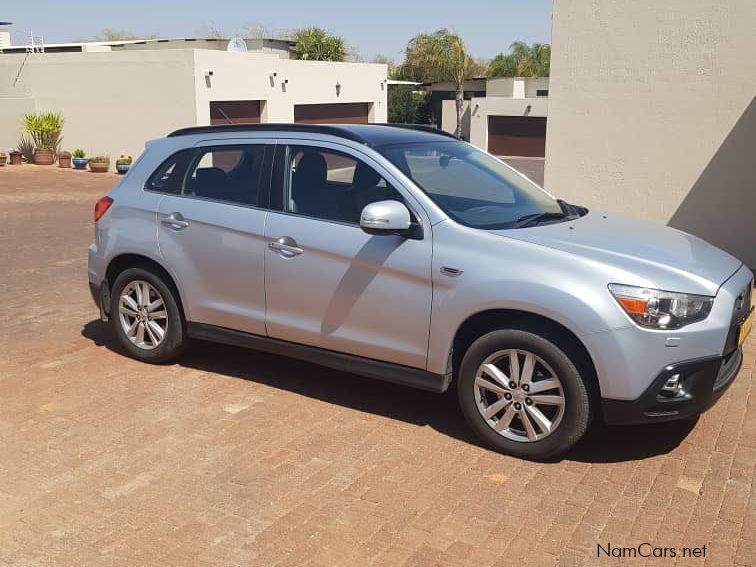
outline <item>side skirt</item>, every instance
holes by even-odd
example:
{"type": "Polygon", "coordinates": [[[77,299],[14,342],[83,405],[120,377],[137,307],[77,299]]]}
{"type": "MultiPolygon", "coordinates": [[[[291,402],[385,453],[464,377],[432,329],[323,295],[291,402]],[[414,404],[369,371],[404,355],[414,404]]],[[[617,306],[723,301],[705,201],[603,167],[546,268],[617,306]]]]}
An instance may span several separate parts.
{"type": "Polygon", "coordinates": [[[437,393],[441,393],[447,390],[451,381],[451,374],[436,374],[424,370],[319,348],[243,332],[207,324],[187,322],[187,335],[192,338],[244,347],[279,355],[291,357],[337,370],[437,393]]]}

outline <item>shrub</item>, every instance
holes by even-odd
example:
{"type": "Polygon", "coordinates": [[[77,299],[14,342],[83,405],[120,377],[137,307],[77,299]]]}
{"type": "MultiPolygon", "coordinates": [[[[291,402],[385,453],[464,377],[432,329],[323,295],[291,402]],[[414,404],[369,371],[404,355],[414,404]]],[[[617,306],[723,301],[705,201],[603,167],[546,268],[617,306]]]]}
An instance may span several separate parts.
{"type": "Polygon", "coordinates": [[[21,152],[23,159],[28,162],[32,162],[35,146],[34,140],[30,136],[22,134],[19,138],[17,144],[18,151],[21,152]]]}
{"type": "Polygon", "coordinates": [[[74,158],[82,158],[86,157],[86,152],[82,149],[78,148],[74,150],[73,154],[72,154],[74,158]]]}
{"type": "Polygon", "coordinates": [[[53,150],[56,154],[62,140],[61,134],[64,121],[61,113],[47,112],[45,113],[28,113],[23,116],[24,129],[31,137],[36,148],[53,150]]]}

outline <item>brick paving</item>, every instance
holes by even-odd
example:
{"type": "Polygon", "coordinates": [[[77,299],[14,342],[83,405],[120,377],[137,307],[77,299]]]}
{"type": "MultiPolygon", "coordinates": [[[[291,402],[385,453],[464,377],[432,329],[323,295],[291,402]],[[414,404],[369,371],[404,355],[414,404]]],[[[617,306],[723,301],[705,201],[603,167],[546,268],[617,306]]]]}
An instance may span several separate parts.
{"type": "Polygon", "coordinates": [[[749,338],[743,370],[726,396],[697,422],[622,428],[597,425],[565,459],[552,463],[532,463],[503,456],[479,447],[467,431],[452,395],[438,396],[365,379],[282,358],[224,346],[198,343],[178,365],[146,366],[121,355],[90,300],[86,283],[86,249],[92,234],[91,211],[94,201],[116,181],[117,177],[26,165],[0,168],[0,294],[4,303],[0,316],[0,565],[26,566],[383,565],[645,565],[646,559],[597,559],[597,545],[635,546],[646,541],[660,547],[707,546],[706,558],[660,560],[663,565],[752,565],[756,556],[756,501],[753,482],[756,459],[756,415],[753,391],[756,337],[749,338]]]}

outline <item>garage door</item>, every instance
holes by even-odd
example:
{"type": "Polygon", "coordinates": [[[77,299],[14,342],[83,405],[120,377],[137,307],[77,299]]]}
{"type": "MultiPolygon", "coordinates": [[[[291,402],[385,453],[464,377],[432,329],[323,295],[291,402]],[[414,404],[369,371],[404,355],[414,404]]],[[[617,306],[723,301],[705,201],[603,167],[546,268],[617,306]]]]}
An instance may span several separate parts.
{"type": "Polygon", "coordinates": [[[295,105],[294,110],[294,118],[296,123],[322,124],[337,124],[341,123],[364,124],[368,123],[368,103],[338,103],[334,104],[317,104],[295,105]]]}
{"type": "Polygon", "coordinates": [[[500,116],[488,116],[488,153],[500,156],[514,156],[545,157],[546,117],[500,116]]]}
{"type": "Polygon", "coordinates": [[[261,105],[259,100],[238,100],[236,101],[214,101],[210,102],[210,121],[212,125],[221,124],[229,124],[260,123],[260,111],[261,105]]]}

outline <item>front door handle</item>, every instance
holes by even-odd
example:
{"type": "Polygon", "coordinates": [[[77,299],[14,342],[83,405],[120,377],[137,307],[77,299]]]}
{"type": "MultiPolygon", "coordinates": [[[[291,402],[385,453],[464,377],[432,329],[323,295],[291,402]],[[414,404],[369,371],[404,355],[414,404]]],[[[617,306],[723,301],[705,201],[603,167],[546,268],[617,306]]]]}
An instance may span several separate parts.
{"type": "Polygon", "coordinates": [[[269,248],[279,252],[284,256],[289,257],[297,256],[302,254],[304,250],[298,246],[297,242],[292,238],[288,236],[284,236],[269,242],[269,248]]]}
{"type": "Polygon", "coordinates": [[[168,214],[165,218],[161,219],[161,223],[166,226],[176,231],[181,230],[189,226],[189,222],[185,220],[182,214],[178,212],[173,212],[168,214]]]}

